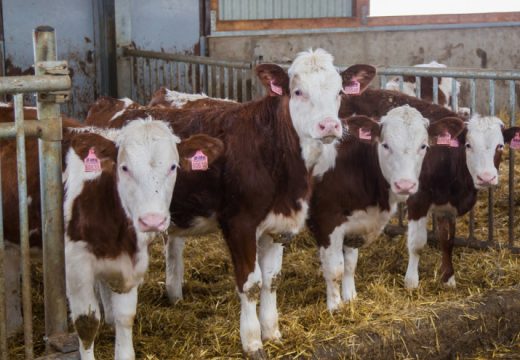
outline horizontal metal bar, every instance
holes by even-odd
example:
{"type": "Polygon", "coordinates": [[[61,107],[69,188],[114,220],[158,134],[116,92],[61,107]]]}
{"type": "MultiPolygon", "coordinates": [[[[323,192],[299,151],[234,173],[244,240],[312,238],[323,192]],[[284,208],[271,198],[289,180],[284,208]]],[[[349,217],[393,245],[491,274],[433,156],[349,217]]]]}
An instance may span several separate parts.
{"type": "Polygon", "coordinates": [[[9,76],[0,78],[0,94],[9,93],[20,93],[43,92],[61,91],[70,90],[71,86],[71,80],[69,76],[42,75],[36,76],[27,75],[29,76],[9,76]]]}
{"type": "MultiPolygon", "coordinates": [[[[448,69],[444,68],[433,68],[408,66],[406,67],[378,67],[377,71],[379,75],[393,75],[416,76],[450,77],[465,78],[489,79],[500,80],[520,80],[520,71],[508,70],[497,70],[493,71],[472,69],[458,69],[452,68],[448,69]]],[[[340,68],[346,68],[347,66],[340,66],[340,68]]]]}
{"type": "MultiPolygon", "coordinates": [[[[39,136],[42,134],[42,130],[41,123],[36,120],[25,120],[23,126],[24,124],[24,130],[25,136],[39,136]]],[[[15,123],[0,123],[0,138],[12,138],[16,137],[16,128],[15,123]]]]}
{"type": "Polygon", "coordinates": [[[467,29],[474,29],[504,27],[516,27],[520,26],[520,22],[484,22],[480,23],[467,23],[445,24],[430,24],[387,26],[375,26],[353,27],[331,28],[309,29],[282,29],[264,30],[242,31],[221,31],[213,32],[209,37],[252,36],[277,35],[321,34],[336,33],[370,32],[405,31],[432,30],[467,29]]]}
{"type": "Polygon", "coordinates": [[[161,52],[138,50],[128,48],[124,48],[123,56],[129,56],[174,61],[188,63],[233,67],[241,69],[251,69],[251,64],[248,62],[229,61],[223,60],[217,60],[212,58],[199,56],[195,56],[174,54],[161,52]]]}

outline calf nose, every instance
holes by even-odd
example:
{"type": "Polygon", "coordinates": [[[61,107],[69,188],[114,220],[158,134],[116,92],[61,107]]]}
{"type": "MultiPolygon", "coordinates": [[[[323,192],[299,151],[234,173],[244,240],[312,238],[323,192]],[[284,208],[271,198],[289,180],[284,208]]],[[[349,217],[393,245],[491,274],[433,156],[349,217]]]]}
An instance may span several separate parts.
{"type": "Polygon", "coordinates": [[[410,194],[414,192],[417,183],[414,181],[409,180],[405,179],[397,180],[394,184],[398,194],[410,194]]]}
{"type": "Polygon", "coordinates": [[[147,213],[139,218],[139,231],[144,232],[163,231],[167,229],[167,217],[161,214],[155,213],[147,213]]]}
{"type": "Polygon", "coordinates": [[[334,137],[335,138],[340,138],[342,134],[342,131],[340,122],[330,117],[328,117],[318,123],[318,133],[319,135],[322,139],[334,137]]]}
{"type": "Polygon", "coordinates": [[[496,183],[497,175],[490,172],[484,172],[476,176],[479,181],[479,185],[494,185],[492,184],[496,183]]]}

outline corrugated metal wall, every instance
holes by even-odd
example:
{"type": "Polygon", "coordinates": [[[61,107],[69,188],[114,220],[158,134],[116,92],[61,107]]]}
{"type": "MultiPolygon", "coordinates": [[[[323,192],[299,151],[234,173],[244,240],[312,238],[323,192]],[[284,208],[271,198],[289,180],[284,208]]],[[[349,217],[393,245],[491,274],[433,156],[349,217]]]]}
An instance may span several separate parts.
{"type": "Polygon", "coordinates": [[[219,20],[249,20],[272,19],[318,18],[329,17],[352,17],[352,0],[219,0],[219,20]]]}

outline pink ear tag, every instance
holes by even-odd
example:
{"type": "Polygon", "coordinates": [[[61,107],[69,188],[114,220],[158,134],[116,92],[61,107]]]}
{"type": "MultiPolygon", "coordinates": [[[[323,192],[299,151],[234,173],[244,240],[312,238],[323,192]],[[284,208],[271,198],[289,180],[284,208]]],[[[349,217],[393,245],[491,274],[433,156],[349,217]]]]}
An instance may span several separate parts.
{"type": "Polygon", "coordinates": [[[208,158],[201,150],[197,150],[195,154],[191,159],[191,169],[197,171],[204,171],[208,169],[208,158]]]}
{"type": "Polygon", "coordinates": [[[515,150],[519,150],[520,148],[520,132],[516,132],[514,137],[510,142],[510,148],[514,149],[515,150]]]}
{"type": "Polygon", "coordinates": [[[359,139],[364,140],[372,140],[371,133],[370,129],[366,128],[359,128],[359,139]]]}
{"type": "Polygon", "coordinates": [[[452,138],[450,141],[450,147],[454,147],[455,148],[459,147],[459,143],[457,138],[452,138]]]}
{"type": "Polygon", "coordinates": [[[349,84],[344,87],[343,90],[342,90],[344,94],[349,95],[359,95],[360,93],[360,84],[356,79],[352,79],[349,84]]]}
{"type": "Polygon", "coordinates": [[[451,140],[452,142],[451,135],[451,134],[446,131],[441,135],[437,136],[437,140],[436,144],[439,145],[446,145],[451,146],[451,140]]]}
{"type": "Polygon", "coordinates": [[[282,87],[275,85],[273,80],[271,80],[270,83],[270,87],[271,91],[278,95],[283,95],[283,92],[282,87]]]}
{"type": "Polygon", "coordinates": [[[97,172],[101,171],[101,163],[99,159],[96,155],[95,152],[95,148],[91,147],[87,156],[83,161],[84,161],[84,168],[85,172],[97,172]]]}

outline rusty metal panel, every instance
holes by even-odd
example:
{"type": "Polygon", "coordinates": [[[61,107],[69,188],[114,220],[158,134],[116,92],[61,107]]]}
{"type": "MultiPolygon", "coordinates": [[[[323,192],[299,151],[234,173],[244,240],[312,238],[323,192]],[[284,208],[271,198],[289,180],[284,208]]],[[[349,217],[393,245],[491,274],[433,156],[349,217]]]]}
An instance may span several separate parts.
{"type": "MultiPolygon", "coordinates": [[[[72,86],[71,100],[62,106],[62,111],[81,120],[85,116],[89,106],[97,96],[98,88],[96,77],[96,68],[93,5],[92,1],[78,0],[2,0],[5,42],[6,68],[6,75],[27,75],[33,73],[32,65],[34,61],[31,37],[32,30],[42,24],[50,24],[55,28],[58,35],[59,50],[58,57],[67,60],[71,72],[72,86]]],[[[33,100],[32,96],[25,99],[33,100]]]]}
{"type": "Polygon", "coordinates": [[[352,17],[353,0],[251,0],[219,0],[219,20],[246,20],[279,19],[312,18],[335,17],[352,17]]]}

